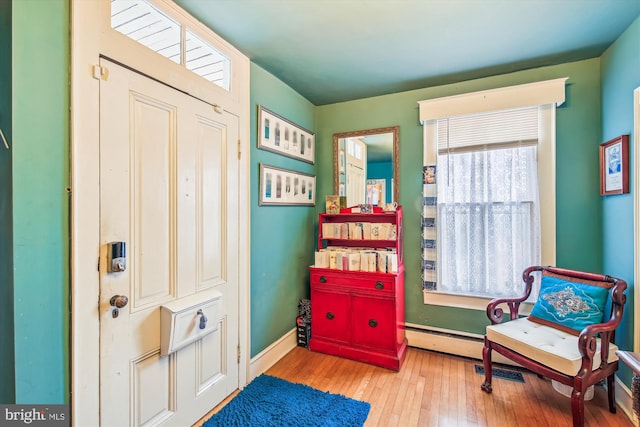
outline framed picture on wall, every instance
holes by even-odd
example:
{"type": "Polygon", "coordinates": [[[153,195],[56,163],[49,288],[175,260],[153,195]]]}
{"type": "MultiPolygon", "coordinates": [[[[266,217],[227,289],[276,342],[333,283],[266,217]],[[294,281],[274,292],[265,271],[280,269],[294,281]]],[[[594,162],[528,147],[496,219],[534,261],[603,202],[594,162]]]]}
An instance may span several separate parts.
{"type": "Polygon", "coordinates": [[[628,135],[622,135],[600,145],[600,195],[609,195],[629,193],[629,160],[628,135]]]}
{"type": "Polygon", "coordinates": [[[315,206],[315,194],[316,176],[291,170],[260,164],[260,184],[259,205],[263,206],[274,205],[300,205],[315,206]]]}
{"type": "Polygon", "coordinates": [[[258,148],[269,151],[300,160],[313,164],[315,163],[315,134],[299,126],[269,110],[259,105],[258,118],[258,148]]]}
{"type": "Polygon", "coordinates": [[[366,181],[366,202],[373,205],[378,206],[384,206],[386,203],[386,197],[385,193],[386,187],[386,179],[371,179],[366,181]]]}

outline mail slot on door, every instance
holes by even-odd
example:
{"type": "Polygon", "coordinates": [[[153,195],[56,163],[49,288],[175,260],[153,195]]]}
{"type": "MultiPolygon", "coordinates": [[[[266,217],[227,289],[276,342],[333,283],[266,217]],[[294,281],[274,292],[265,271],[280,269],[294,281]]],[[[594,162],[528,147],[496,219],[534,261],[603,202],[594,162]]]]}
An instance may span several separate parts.
{"type": "Polygon", "coordinates": [[[160,307],[161,356],[166,356],[200,339],[206,335],[217,330],[221,312],[222,294],[214,290],[208,290],[170,302],[160,307]]]}

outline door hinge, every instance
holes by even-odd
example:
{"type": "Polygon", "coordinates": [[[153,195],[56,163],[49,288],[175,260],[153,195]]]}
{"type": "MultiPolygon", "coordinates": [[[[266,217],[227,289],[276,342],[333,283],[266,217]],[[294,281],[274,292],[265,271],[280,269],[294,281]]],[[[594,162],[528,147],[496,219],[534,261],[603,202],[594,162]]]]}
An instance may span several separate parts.
{"type": "Polygon", "coordinates": [[[94,79],[101,79],[105,81],[107,81],[109,76],[109,69],[106,67],[99,65],[93,65],[92,70],[92,74],[94,79]]]}
{"type": "Polygon", "coordinates": [[[240,361],[241,355],[241,349],[239,344],[237,347],[237,362],[239,365],[240,361]]]}
{"type": "Polygon", "coordinates": [[[238,160],[242,159],[241,158],[241,141],[239,138],[237,142],[238,156],[238,160]]]}

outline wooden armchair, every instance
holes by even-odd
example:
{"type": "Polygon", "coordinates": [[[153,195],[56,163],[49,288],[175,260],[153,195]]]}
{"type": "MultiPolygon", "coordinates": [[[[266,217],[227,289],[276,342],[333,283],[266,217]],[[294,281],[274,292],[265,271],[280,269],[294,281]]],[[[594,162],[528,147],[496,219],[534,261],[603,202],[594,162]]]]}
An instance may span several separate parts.
{"type": "Polygon", "coordinates": [[[609,276],[551,267],[534,266],[526,269],[523,273],[525,288],[523,296],[515,298],[500,298],[492,300],[488,305],[486,311],[491,323],[486,329],[483,352],[485,379],[480,388],[487,393],[492,393],[492,362],[491,355],[493,350],[533,372],[573,388],[571,396],[571,407],[574,427],[584,426],[584,396],[587,388],[607,378],[609,411],[616,413],[614,375],[618,368],[617,347],[614,343],[615,330],[620,323],[626,298],[624,292],[627,286],[626,281],[609,276]],[[518,313],[520,304],[529,297],[534,279],[533,272],[541,272],[541,287],[540,294],[529,316],[524,318],[518,313]],[[510,312],[510,320],[503,322],[504,313],[501,304],[506,304],[510,312]],[[610,310],[604,308],[610,304],[610,310]]]}

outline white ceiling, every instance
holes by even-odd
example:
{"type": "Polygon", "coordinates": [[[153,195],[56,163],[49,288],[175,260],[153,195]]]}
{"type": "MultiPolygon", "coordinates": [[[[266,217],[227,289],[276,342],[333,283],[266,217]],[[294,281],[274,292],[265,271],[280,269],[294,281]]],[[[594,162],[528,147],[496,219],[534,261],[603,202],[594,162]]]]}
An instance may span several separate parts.
{"type": "Polygon", "coordinates": [[[235,46],[257,64],[287,84],[314,104],[321,105],[437,85],[600,56],[640,14],[640,0],[174,0],[178,4],[235,46]]]}

